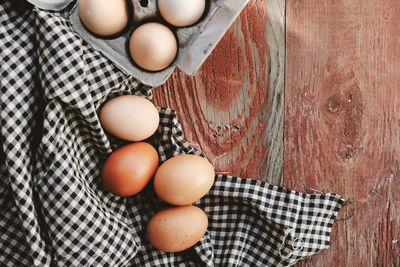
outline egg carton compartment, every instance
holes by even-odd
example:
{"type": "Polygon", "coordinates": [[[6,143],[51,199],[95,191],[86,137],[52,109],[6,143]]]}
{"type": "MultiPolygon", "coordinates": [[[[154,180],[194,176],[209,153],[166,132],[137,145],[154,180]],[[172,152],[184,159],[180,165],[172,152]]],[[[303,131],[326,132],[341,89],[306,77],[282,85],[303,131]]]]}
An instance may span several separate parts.
{"type": "Polygon", "coordinates": [[[189,75],[194,75],[234,21],[238,16],[249,0],[206,0],[206,10],[199,22],[192,26],[180,28],[172,27],[162,19],[159,13],[156,0],[129,0],[133,15],[127,28],[119,35],[113,38],[99,37],[88,31],[81,21],[79,15],[77,5],[74,6],[70,16],[71,23],[75,31],[79,33],[94,48],[100,51],[121,69],[131,75],[144,84],[153,87],[163,84],[177,67],[185,73],[189,75]],[[155,21],[160,22],[170,27],[175,34],[178,40],[178,53],[173,63],[165,69],[155,72],[146,71],[135,65],[130,56],[128,45],[131,34],[140,25],[149,21],[155,21]]]}

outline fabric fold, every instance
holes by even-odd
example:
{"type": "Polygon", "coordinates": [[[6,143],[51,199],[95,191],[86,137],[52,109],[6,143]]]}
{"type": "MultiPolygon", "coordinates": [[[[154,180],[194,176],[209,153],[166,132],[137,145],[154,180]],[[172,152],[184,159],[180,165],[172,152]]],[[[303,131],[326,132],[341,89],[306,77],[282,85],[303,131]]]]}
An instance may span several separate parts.
{"type": "Polygon", "coordinates": [[[35,130],[41,122],[40,109],[40,91],[34,89],[37,81],[37,56],[36,52],[37,44],[34,25],[35,17],[32,12],[32,7],[21,1],[2,1],[0,5],[0,64],[1,68],[0,85],[0,127],[2,139],[2,148],[4,155],[4,161],[2,161],[2,185],[5,193],[2,197],[1,205],[3,216],[1,223],[1,243],[0,262],[25,264],[29,263],[37,265],[48,266],[51,261],[51,248],[46,245],[47,234],[40,227],[40,214],[36,206],[34,198],[33,176],[34,166],[32,148],[36,143],[34,139],[36,135],[35,130]],[[11,244],[10,248],[2,244],[11,244]],[[16,256],[9,256],[16,252],[16,256]]]}

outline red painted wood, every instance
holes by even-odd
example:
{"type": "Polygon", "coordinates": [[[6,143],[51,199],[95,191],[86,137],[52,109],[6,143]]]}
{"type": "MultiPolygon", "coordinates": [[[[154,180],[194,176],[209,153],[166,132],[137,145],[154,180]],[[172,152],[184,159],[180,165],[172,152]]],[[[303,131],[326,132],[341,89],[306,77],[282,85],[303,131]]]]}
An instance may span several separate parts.
{"type": "Polygon", "coordinates": [[[266,172],[267,158],[269,146],[265,139],[267,132],[267,124],[271,117],[266,116],[268,108],[268,96],[270,63],[268,61],[268,50],[266,31],[268,19],[266,7],[267,0],[256,0],[249,3],[238,19],[231,27],[195,76],[191,77],[179,71],[175,71],[166,84],[154,89],[154,101],[156,105],[172,108],[178,112],[178,117],[183,127],[186,139],[193,143],[194,148],[200,148],[214,164],[217,172],[227,172],[238,176],[262,179],[266,172]]]}
{"type": "Polygon", "coordinates": [[[286,1],[286,40],[287,56],[286,61],[285,144],[284,185],[299,190],[307,187],[326,192],[336,192],[348,199],[353,200],[353,204],[347,206],[339,216],[351,217],[337,222],[334,227],[331,248],[297,265],[300,266],[400,266],[400,70],[400,2],[396,0],[350,0],[342,1],[324,0],[318,1],[305,0],[301,1],[286,1]]]}

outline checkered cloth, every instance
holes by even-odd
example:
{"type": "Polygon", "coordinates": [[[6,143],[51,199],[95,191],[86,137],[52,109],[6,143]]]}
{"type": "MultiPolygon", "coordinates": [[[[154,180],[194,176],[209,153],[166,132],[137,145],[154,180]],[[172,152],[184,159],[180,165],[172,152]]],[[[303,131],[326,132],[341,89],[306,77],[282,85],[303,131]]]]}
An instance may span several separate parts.
{"type": "MultiPolygon", "coordinates": [[[[329,247],[331,227],[343,202],[342,198],[334,194],[305,194],[253,180],[217,174],[215,183],[208,195],[195,204],[207,213],[209,220],[208,233],[193,247],[181,253],[164,253],[153,248],[148,241],[145,230],[148,221],[155,213],[166,206],[155,194],[151,185],[138,195],[126,198],[114,196],[103,189],[101,181],[101,168],[108,155],[125,143],[105,133],[99,122],[98,111],[102,104],[116,95],[135,94],[152,98],[152,91],[121,71],[73,31],[68,18],[70,7],[61,13],[39,10],[20,0],[5,0],[0,3],[0,124],[1,129],[0,170],[0,265],[15,266],[287,266],[329,247]]],[[[160,125],[156,134],[148,141],[158,149],[161,162],[177,154],[200,154],[185,141],[175,111],[160,107],[160,125]]]]}

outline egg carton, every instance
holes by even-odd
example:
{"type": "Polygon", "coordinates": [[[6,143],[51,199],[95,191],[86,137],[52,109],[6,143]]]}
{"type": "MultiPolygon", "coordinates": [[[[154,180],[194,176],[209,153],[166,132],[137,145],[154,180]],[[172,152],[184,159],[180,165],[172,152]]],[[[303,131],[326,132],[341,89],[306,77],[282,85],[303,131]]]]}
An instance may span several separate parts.
{"type": "MultiPolygon", "coordinates": [[[[206,10],[199,22],[192,26],[180,28],[171,27],[177,37],[179,46],[177,55],[173,63],[165,69],[155,72],[146,71],[136,66],[132,60],[129,53],[128,45],[131,34],[138,26],[145,22],[152,21],[156,21],[169,25],[161,19],[157,4],[157,0],[127,0],[133,10],[134,15],[126,30],[115,38],[105,38],[97,36],[88,31],[81,21],[78,12],[77,4],[74,5],[70,17],[73,29],[84,38],[94,48],[100,51],[121,69],[134,77],[143,84],[153,87],[163,84],[168,78],[176,67],[189,75],[194,75],[241,12],[249,0],[206,0],[206,10]]],[[[72,0],[27,0],[42,9],[59,10],[65,8],[72,0]]]]}

